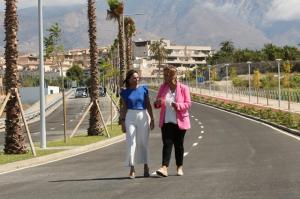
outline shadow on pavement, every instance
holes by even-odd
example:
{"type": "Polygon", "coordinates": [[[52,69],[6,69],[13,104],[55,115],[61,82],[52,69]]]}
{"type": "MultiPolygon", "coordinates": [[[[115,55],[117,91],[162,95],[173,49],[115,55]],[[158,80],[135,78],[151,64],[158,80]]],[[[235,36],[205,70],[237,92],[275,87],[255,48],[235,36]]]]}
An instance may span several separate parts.
{"type": "MultiPolygon", "coordinates": [[[[62,180],[48,181],[51,182],[77,182],[92,181],[101,181],[116,180],[133,180],[128,177],[113,177],[111,178],[100,178],[84,179],[76,179],[62,180]]],[[[137,176],[134,178],[138,179],[145,178],[159,178],[156,176],[145,177],[143,176],[137,176]]]]}

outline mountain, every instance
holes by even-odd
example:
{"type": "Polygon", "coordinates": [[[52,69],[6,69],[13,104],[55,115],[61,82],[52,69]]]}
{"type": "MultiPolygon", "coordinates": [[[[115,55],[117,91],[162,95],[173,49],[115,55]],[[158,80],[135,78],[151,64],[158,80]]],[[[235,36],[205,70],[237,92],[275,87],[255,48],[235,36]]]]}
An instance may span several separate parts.
{"type": "MultiPolygon", "coordinates": [[[[136,22],[137,28],[136,39],[157,39],[162,37],[170,39],[173,42],[178,44],[209,45],[217,48],[220,43],[225,40],[232,40],[237,47],[260,48],[266,43],[271,42],[278,45],[297,45],[300,41],[300,20],[296,18],[290,19],[280,18],[274,19],[274,13],[276,9],[274,5],[278,4],[278,0],[180,0],[131,0],[126,2],[125,13],[130,15],[140,13],[144,15],[132,16],[136,22]]],[[[63,32],[63,42],[66,48],[88,48],[87,17],[87,6],[81,5],[71,5],[73,6],[55,7],[44,7],[44,34],[47,35],[46,29],[50,27],[54,22],[58,22],[62,28],[63,32]]],[[[32,8],[19,9],[19,47],[21,52],[38,52],[38,28],[37,7],[32,8]]],[[[97,1],[98,41],[98,45],[110,45],[117,34],[117,23],[115,22],[106,20],[106,14],[107,6],[105,1],[97,1]]],[[[3,26],[0,26],[0,44],[4,47],[4,33],[3,26]]],[[[4,13],[0,13],[0,20],[3,24],[4,13]]],[[[4,51],[3,47],[0,51],[4,51]]]]}

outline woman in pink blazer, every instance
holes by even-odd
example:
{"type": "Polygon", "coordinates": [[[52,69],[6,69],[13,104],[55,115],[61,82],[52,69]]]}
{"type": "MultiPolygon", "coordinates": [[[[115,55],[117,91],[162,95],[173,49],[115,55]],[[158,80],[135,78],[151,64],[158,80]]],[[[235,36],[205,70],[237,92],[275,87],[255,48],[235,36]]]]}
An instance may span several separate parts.
{"type": "Polygon", "coordinates": [[[168,168],[170,160],[173,144],[175,149],[175,156],[177,168],[177,175],[182,177],[183,173],[184,137],[187,129],[190,129],[190,124],[189,113],[188,111],[191,106],[191,100],[189,90],[187,86],[177,81],[177,72],[176,68],[172,66],[164,67],[164,83],[161,85],[154,104],[154,108],[161,108],[160,115],[159,127],[161,128],[163,145],[162,158],[162,167],[156,171],[157,175],[165,177],[169,176],[168,175],[168,168]]]}

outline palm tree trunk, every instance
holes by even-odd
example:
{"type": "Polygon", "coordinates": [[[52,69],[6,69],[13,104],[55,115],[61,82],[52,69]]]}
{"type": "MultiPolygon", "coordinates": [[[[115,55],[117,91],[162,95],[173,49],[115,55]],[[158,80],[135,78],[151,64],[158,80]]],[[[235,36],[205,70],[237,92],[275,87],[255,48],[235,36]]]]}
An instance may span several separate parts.
{"type": "Polygon", "coordinates": [[[126,71],[125,63],[125,59],[124,54],[125,56],[124,49],[124,38],[123,25],[122,14],[118,19],[118,36],[119,48],[120,66],[120,71],[119,84],[119,88],[120,90],[123,86],[123,83],[125,79],[126,71]]]}
{"type": "MultiPolygon", "coordinates": [[[[18,30],[17,7],[17,0],[6,0],[6,7],[4,24],[5,28],[5,39],[6,43],[5,48],[5,52],[6,68],[5,77],[6,93],[11,90],[18,87],[18,78],[17,63],[18,55],[17,42],[18,44],[17,35],[18,30]]],[[[6,106],[6,110],[5,131],[6,129],[4,152],[7,154],[22,154],[27,152],[25,144],[25,139],[24,135],[22,131],[20,120],[21,113],[19,104],[16,97],[15,92],[11,92],[12,96],[10,98],[6,106]]]]}
{"type": "Polygon", "coordinates": [[[132,47],[131,49],[132,45],[132,38],[128,36],[128,34],[125,35],[126,47],[126,62],[127,70],[130,70],[132,67],[132,47]]]}
{"type": "Polygon", "coordinates": [[[90,51],[90,67],[91,79],[90,94],[91,102],[94,102],[94,103],[90,110],[90,118],[89,122],[88,135],[93,136],[102,134],[101,123],[100,113],[95,102],[100,98],[99,97],[99,81],[98,60],[98,52],[96,40],[96,15],[95,0],[88,0],[88,11],[89,29],[90,51]]]}

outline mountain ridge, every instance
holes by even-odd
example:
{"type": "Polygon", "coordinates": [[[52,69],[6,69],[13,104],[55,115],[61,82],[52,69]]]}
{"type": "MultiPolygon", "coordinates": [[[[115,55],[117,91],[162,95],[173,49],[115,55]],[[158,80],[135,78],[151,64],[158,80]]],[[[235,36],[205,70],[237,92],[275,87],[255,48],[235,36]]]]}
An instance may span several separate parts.
{"type": "MultiPolygon", "coordinates": [[[[272,22],[268,21],[266,17],[271,7],[269,6],[274,0],[213,0],[209,1],[201,0],[166,0],[162,1],[158,0],[132,0],[126,2],[125,13],[130,14],[143,13],[143,15],[137,16],[132,16],[136,23],[137,28],[136,39],[158,39],[162,37],[169,39],[174,43],[185,45],[208,45],[218,49],[218,44],[225,40],[232,40],[237,47],[244,48],[260,48],[266,43],[273,43],[279,45],[297,45],[300,41],[299,37],[300,29],[300,20],[282,21],[276,21],[272,22]]],[[[55,22],[59,23],[63,31],[63,36],[62,41],[67,49],[72,48],[88,48],[87,5],[71,5],[62,7],[44,7],[44,35],[47,35],[46,29],[55,22]]],[[[19,9],[19,48],[21,52],[38,52],[38,28],[37,7],[19,9]]],[[[97,2],[97,34],[98,44],[102,46],[111,44],[117,35],[117,23],[115,22],[106,20],[106,11],[108,7],[105,3],[97,2]]],[[[0,25],[0,40],[1,46],[4,46],[4,27],[0,25]]],[[[0,19],[3,25],[4,13],[0,13],[0,19]]],[[[5,51],[2,47],[1,51],[5,51]]]]}

